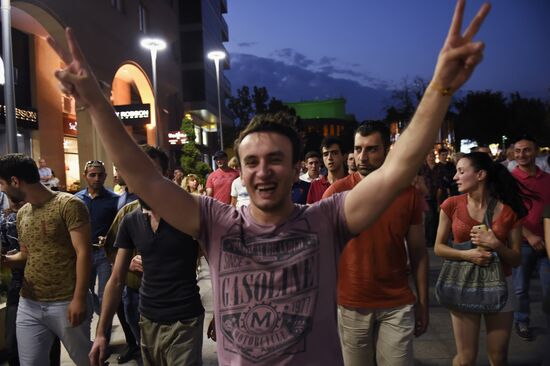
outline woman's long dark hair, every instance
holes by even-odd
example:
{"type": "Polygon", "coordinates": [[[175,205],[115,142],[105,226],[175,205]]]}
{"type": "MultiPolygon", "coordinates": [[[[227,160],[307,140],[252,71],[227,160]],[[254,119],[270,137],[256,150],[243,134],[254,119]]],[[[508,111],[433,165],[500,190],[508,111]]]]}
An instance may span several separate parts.
{"type": "Polygon", "coordinates": [[[535,193],[516,180],[504,165],[494,162],[486,153],[476,152],[465,154],[464,158],[468,159],[475,171],[485,170],[487,174],[486,184],[490,195],[505,204],[511,207],[514,212],[521,218],[527,215],[529,209],[532,205],[532,200],[536,200],[540,197],[535,193]]]}

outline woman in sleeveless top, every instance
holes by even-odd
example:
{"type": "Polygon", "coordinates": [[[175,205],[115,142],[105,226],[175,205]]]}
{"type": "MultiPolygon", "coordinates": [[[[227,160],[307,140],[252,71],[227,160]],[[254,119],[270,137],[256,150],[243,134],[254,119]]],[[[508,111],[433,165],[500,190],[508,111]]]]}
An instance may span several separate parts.
{"type": "Polygon", "coordinates": [[[521,186],[501,164],[494,163],[486,153],[475,152],[466,155],[458,161],[457,172],[454,177],[461,195],[448,198],[441,206],[438,230],[435,245],[435,254],[446,259],[469,261],[477,265],[487,265],[491,260],[493,251],[497,253],[501,261],[504,273],[507,277],[509,297],[506,304],[500,312],[489,314],[470,313],[451,311],[451,317],[457,352],[452,365],[474,365],[477,359],[480,326],[482,315],[487,329],[487,353],[492,365],[507,365],[507,353],[513,320],[513,313],[516,301],[511,280],[512,268],[521,264],[521,218],[527,214],[527,210],[523,203],[523,199],[530,199],[522,193],[521,186]],[[484,216],[490,199],[497,199],[490,230],[485,230],[475,227],[484,223],[484,216]],[[448,245],[451,232],[453,242],[458,243],[470,240],[478,247],[468,250],[457,250],[448,245]]]}

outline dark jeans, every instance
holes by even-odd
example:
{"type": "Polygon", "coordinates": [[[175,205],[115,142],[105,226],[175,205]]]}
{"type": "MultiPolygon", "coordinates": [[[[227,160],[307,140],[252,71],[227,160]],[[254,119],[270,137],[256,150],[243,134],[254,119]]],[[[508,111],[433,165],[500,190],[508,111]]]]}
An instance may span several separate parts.
{"type": "Polygon", "coordinates": [[[140,338],[141,340],[139,321],[140,321],[139,306],[139,289],[135,289],[125,286],[123,294],[122,301],[124,305],[124,309],[126,320],[132,331],[136,340],[138,345],[140,345],[140,338]]]}
{"type": "Polygon", "coordinates": [[[131,326],[128,324],[127,317],[125,313],[123,301],[121,301],[117,310],[117,317],[118,317],[125,336],[126,341],[129,348],[139,347],[139,343],[135,336],[131,326]]]}
{"type": "MultiPolygon", "coordinates": [[[[93,306],[93,310],[96,314],[100,315],[101,308],[104,290],[107,282],[109,280],[112,270],[111,262],[109,262],[104,248],[92,248],[92,267],[89,286],[92,297],[93,306]],[[96,278],[97,280],[97,295],[95,292],[96,278]]],[[[108,326],[105,336],[108,342],[110,341],[111,333],[111,326],[108,326]]]]}
{"type": "Polygon", "coordinates": [[[530,302],[529,292],[531,275],[533,271],[538,268],[543,294],[543,298],[547,296],[550,286],[550,262],[546,253],[540,253],[535,251],[527,242],[523,242],[521,248],[522,261],[520,266],[513,270],[513,276],[515,289],[515,293],[518,299],[519,306],[518,310],[514,313],[515,322],[529,324],[530,302]]]}

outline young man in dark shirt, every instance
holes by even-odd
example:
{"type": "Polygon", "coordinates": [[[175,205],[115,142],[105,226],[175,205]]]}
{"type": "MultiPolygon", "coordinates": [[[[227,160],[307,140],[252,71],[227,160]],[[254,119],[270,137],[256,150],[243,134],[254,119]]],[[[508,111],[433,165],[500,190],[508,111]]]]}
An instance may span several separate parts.
{"type": "MultiPolygon", "coordinates": [[[[103,305],[94,343],[90,356],[102,358],[106,351],[107,343],[107,332],[123,291],[131,261],[136,250],[140,254],[143,274],[140,290],[139,311],[141,315],[141,350],[144,365],[202,365],[202,343],[204,312],[197,284],[195,268],[198,252],[198,243],[191,237],[174,228],[160,218],[158,214],[139,198],[138,202],[130,203],[135,209],[126,209],[126,215],[122,218],[114,245],[118,248],[112,274],[106,286],[103,305]]],[[[166,177],[168,158],[160,149],[149,147],[145,150],[166,177]]]]}

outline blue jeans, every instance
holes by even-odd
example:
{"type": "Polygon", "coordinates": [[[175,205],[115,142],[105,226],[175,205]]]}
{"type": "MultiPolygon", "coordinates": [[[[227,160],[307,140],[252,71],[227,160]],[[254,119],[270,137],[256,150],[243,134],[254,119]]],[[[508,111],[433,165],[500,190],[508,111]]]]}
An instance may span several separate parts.
{"type": "Polygon", "coordinates": [[[513,270],[513,275],[515,291],[519,305],[518,310],[514,314],[515,321],[519,323],[529,324],[530,304],[529,290],[531,273],[538,267],[540,280],[542,286],[543,298],[547,294],[550,284],[550,262],[546,253],[537,253],[527,242],[523,242],[521,248],[522,261],[520,266],[513,270]]]}
{"type": "Polygon", "coordinates": [[[60,338],[73,362],[77,365],[89,365],[88,354],[92,345],[90,338],[90,329],[92,314],[90,296],[87,300],[87,317],[79,326],[72,328],[68,322],[67,311],[70,301],[50,302],[38,302],[21,297],[17,311],[16,330],[20,364],[32,366],[44,364],[47,360],[55,336],[60,338]]]}
{"type": "Polygon", "coordinates": [[[131,329],[133,334],[136,339],[138,345],[142,344],[141,343],[140,328],[139,323],[140,319],[139,306],[139,289],[135,289],[125,286],[122,297],[124,308],[126,320],[131,329]]]}
{"type": "Polygon", "coordinates": [[[112,269],[111,265],[107,258],[104,248],[92,249],[92,251],[92,268],[90,276],[90,282],[89,287],[93,297],[93,309],[95,313],[99,315],[100,313],[103,295],[106,284],[110,277],[112,269]],[[96,277],[97,279],[97,294],[95,293],[96,277]]]}

